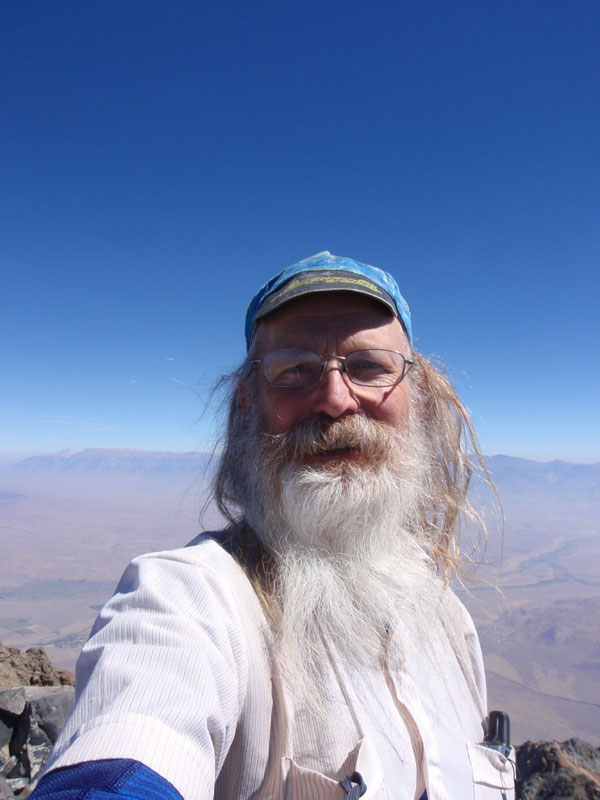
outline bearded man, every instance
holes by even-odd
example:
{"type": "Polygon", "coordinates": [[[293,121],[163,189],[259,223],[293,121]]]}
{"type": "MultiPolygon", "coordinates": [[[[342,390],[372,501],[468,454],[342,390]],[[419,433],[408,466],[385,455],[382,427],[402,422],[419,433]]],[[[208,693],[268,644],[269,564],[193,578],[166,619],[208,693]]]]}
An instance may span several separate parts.
{"type": "Polygon", "coordinates": [[[263,286],[251,302],[246,320],[247,358],[232,379],[227,437],[215,485],[216,502],[230,524],[224,531],[202,534],[185,549],[147,555],[132,561],[111,601],[102,610],[78,664],[78,702],[33,798],[124,797],[323,800],[358,797],[393,800],[506,800],[514,797],[512,766],[505,754],[482,744],[486,714],[485,681],[479,643],[470,618],[448,584],[463,568],[458,538],[460,515],[475,516],[466,498],[471,468],[465,441],[469,439],[480,458],[469,417],[448,381],[412,347],[411,315],[394,279],[382,270],[325,252],[289,267],[263,286]]]}

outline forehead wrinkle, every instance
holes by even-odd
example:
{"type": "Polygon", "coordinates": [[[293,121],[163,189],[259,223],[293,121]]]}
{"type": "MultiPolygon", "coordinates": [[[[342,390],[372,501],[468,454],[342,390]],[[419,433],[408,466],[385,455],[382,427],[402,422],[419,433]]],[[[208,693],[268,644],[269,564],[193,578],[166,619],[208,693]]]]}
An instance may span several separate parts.
{"type": "Polygon", "coordinates": [[[376,348],[391,349],[406,348],[407,342],[400,323],[393,318],[376,314],[360,315],[361,319],[357,321],[357,315],[350,313],[329,315],[318,314],[298,316],[290,320],[267,320],[257,329],[258,349],[263,353],[269,350],[284,348],[296,348],[313,350],[323,355],[332,353],[341,348],[361,349],[376,348]],[[393,329],[389,331],[389,337],[381,330],[391,325],[393,329]]]}

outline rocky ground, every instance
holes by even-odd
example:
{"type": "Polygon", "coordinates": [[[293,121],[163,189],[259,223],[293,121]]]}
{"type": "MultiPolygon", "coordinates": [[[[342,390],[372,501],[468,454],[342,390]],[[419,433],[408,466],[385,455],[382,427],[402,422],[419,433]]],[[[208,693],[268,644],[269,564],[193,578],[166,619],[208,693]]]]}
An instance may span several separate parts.
{"type": "Polygon", "coordinates": [[[16,797],[27,797],[36,785],[40,772],[48,757],[52,746],[70,713],[74,703],[75,691],[74,686],[26,686],[0,691],[0,800],[7,800],[16,797]]]}
{"type": "Polygon", "coordinates": [[[600,800],[600,748],[596,748],[578,739],[571,739],[564,742],[526,742],[517,749],[517,769],[521,779],[521,800],[600,800]]]}
{"type": "MultiPolygon", "coordinates": [[[[33,791],[42,768],[58,735],[70,712],[74,702],[74,675],[51,666],[42,648],[33,648],[22,653],[15,648],[6,648],[0,642],[0,800],[10,800],[27,797],[33,791]]],[[[600,800],[600,750],[578,739],[571,739],[564,742],[527,742],[517,748],[517,765],[522,800],[600,800]]]]}
{"type": "Polygon", "coordinates": [[[43,648],[38,647],[30,648],[22,652],[18,648],[4,646],[0,641],[0,689],[22,686],[74,686],[75,680],[74,674],[66,670],[55,668],[50,662],[43,648]]]}
{"type": "Polygon", "coordinates": [[[60,731],[72,709],[74,701],[74,675],[70,672],[53,667],[42,648],[31,648],[23,652],[13,647],[7,647],[0,643],[0,800],[11,800],[15,797],[27,797],[33,790],[40,772],[60,731]]]}

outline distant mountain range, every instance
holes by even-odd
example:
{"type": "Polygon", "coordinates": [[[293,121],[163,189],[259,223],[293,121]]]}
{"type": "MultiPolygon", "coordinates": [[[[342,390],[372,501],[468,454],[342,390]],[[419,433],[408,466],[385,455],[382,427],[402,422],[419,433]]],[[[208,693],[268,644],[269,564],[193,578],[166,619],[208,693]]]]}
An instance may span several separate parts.
{"type": "Polygon", "coordinates": [[[212,459],[209,453],[191,452],[145,451],[128,449],[87,449],[80,451],[65,450],[54,454],[30,457],[5,467],[1,472],[62,475],[66,474],[75,474],[88,475],[92,474],[113,475],[144,476],[196,475],[205,471],[212,459]]]}
{"type": "Polygon", "coordinates": [[[547,485],[567,484],[571,485],[584,483],[592,487],[600,488],[600,463],[580,464],[557,460],[543,462],[501,455],[485,457],[486,464],[496,482],[500,485],[513,482],[514,476],[519,475],[519,484],[524,485],[542,482],[547,485]]]}
{"type": "Polygon", "coordinates": [[[573,515],[585,511],[600,510],[600,463],[579,464],[556,460],[548,462],[541,462],[502,455],[497,455],[485,458],[486,465],[503,500],[527,504],[532,507],[543,504],[546,509],[553,508],[573,515]]]}
{"type": "MultiPolygon", "coordinates": [[[[68,474],[79,473],[84,474],[97,473],[119,475],[188,475],[203,472],[210,464],[212,457],[210,453],[192,451],[188,452],[148,451],[129,449],[107,449],[93,448],[80,451],[66,450],[57,453],[26,458],[3,468],[0,472],[68,474]]],[[[576,492],[583,498],[600,500],[600,463],[578,464],[558,460],[543,462],[501,455],[485,456],[485,463],[499,489],[513,491],[550,490],[554,489],[561,492],[576,492]]]]}

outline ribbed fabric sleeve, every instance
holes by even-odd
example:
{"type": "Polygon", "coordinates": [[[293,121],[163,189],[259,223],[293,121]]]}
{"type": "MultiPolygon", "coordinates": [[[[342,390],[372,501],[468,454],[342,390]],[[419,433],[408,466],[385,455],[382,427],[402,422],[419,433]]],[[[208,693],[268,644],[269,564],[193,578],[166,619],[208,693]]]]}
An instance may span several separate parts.
{"type": "MultiPolygon", "coordinates": [[[[195,563],[193,548],[136,558],[125,571],[115,594],[100,614],[77,666],[78,702],[56,746],[48,768],[101,759],[127,758],[140,761],[167,779],[185,798],[212,798],[216,780],[231,746],[246,692],[248,678],[246,636],[233,590],[219,575],[210,557],[195,563]]],[[[205,549],[218,555],[223,551],[213,542],[205,549]]]]}

